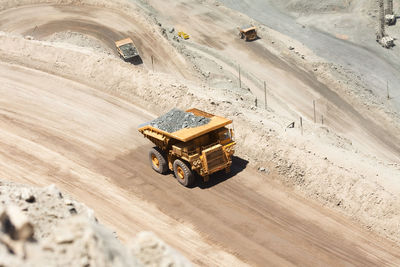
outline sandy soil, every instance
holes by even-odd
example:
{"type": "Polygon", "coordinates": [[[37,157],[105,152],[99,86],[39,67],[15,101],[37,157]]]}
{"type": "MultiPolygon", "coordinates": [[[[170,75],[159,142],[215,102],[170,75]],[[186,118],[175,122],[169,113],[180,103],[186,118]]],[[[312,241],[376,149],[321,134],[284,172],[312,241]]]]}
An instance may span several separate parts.
{"type": "MultiPolygon", "coordinates": [[[[392,85],[392,89],[398,96],[398,89],[394,85],[399,83],[398,47],[391,50],[383,49],[376,42],[375,34],[377,25],[377,2],[373,0],[337,1],[309,1],[297,0],[281,2],[272,0],[262,1],[248,1],[222,0],[221,2],[232,8],[244,13],[267,26],[291,37],[306,45],[319,56],[331,62],[348,68],[355,72],[372,92],[383,99],[386,95],[386,85],[387,81],[392,85]]],[[[394,37],[399,36],[399,31],[391,30],[399,27],[391,27],[387,32],[394,37]]],[[[399,113],[399,99],[392,99],[391,103],[399,113]]],[[[394,10],[398,10],[398,3],[394,2],[394,10]]]]}
{"type": "Polygon", "coordinates": [[[4,99],[1,110],[2,161],[1,177],[12,180],[40,185],[54,183],[94,209],[101,221],[115,228],[120,236],[125,237],[132,235],[140,229],[149,229],[159,234],[164,240],[178,248],[194,262],[202,265],[239,264],[238,257],[246,263],[261,265],[266,263],[278,265],[298,264],[311,266],[318,263],[387,264],[394,262],[400,253],[385,242],[368,242],[373,237],[341,218],[299,198],[289,196],[282,187],[267,182],[258,174],[246,167],[246,160],[236,159],[233,177],[225,181],[223,177],[215,177],[214,183],[222,182],[214,186],[206,185],[190,190],[179,186],[170,174],[163,177],[155,174],[148,166],[146,155],[149,145],[136,131],[137,125],[154,117],[130,104],[77,83],[34,70],[1,63],[2,83],[1,93],[4,99]]]}
{"type": "MultiPolygon", "coordinates": [[[[295,194],[275,181],[287,179],[310,192],[320,192],[322,198],[349,212],[364,223],[373,215],[372,227],[394,234],[398,215],[396,198],[383,189],[376,190],[375,176],[368,173],[367,178],[359,182],[360,168],[372,172],[383,167],[369,158],[347,152],[339,153],[316,149],[314,155],[307,151],[311,143],[318,147],[318,129],[308,128],[311,140],[298,142],[299,134],[284,132],[275,115],[252,107],[239,99],[233,100],[230,93],[203,87],[188,88],[179,78],[171,79],[168,74],[178,72],[194,81],[198,77],[192,73],[191,66],[156,30],[149,32],[136,24],[151,27],[144,20],[128,18],[121,23],[121,14],[110,9],[60,6],[31,6],[7,10],[0,14],[3,30],[18,34],[29,34],[38,39],[45,39],[59,30],[65,31],[61,23],[32,33],[34,27],[23,19],[29,18],[42,27],[62,17],[73,31],[79,31],[101,41],[110,48],[113,34],[126,34],[130,31],[122,26],[127,24],[138,32],[145,47],[139,46],[139,50],[151,49],[166,61],[156,65],[167,75],[156,74],[145,70],[150,69],[148,53],[144,53],[145,69],[121,62],[116,57],[62,44],[23,40],[19,36],[1,35],[5,47],[0,51],[1,107],[0,111],[1,163],[0,175],[6,179],[40,185],[54,183],[95,210],[100,220],[113,228],[124,239],[143,229],[152,230],[195,263],[201,265],[282,265],[399,265],[400,251],[397,246],[366,231],[341,216],[295,194]],[[147,162],[147,150],[151,145],[136,132],[137,125],[151,119],[164,108],[174,105],[181,107],[194,104],[235,117],[242,124],[237,125],[237,138],[241,140],[240,155],[248,155],[252,160],[258,156],[275,160],[278,167],[266,176],[253,170],[254,163],[236,157],[232,177],[216,176],[211,184],[202,184],[190,190],[179,186],[171,175],[159,176],[152,171],[147,162]],[[266,127],[250,128],[254,120],[266,127]],[[266,140],[271,142],[269,149],[259,146],[266,140]],[[342,161],[346,161],[350,166],[343,169],[342,161]],[[280,136],[276,137],[273,133],[278,127],[280,136]],[[157,47],[153,40],[166,45],[157,47]],[[270,116],[260,123],[260,116],[270,116]],[[366,161],[357,167],[361,157],[366,161]],[[370,210],[382,205],[382,210],[370,210]],[[337,198],[338,192],[345,196],[337,198]],[[296,157],[298,164],[291,162],[296,157]]],[[[284,64],[270,53],[265,62],[261,60],[250,71],[270,66],[272,74],[284,80],[287,88],[294,84],[304,85],[303,72],[285,72],[272,66],[271,60],[284,64]]],[[[369,142],[387,151],[372,135],[369,142]]],[[[234,41],[227,51],[247,44],[234,41]]],[[[392,169],[385,168],[383,174],[391,175],[392,169]]],[[[255,48],[264,51],[257,43],[251,43],[255,48]]],[[[280,99],[276,96],[275,105],[280,107],[280,99]]],[[[344,140],[342,149],[351,145],[344,140]]],[[[210,47],[219,45],[207,40],[210,47]]],[[[328,140],[331,136],[327,133],[321,133],[328,140]]],[[[248,56],[243,51],[238,56],[248,56]]]]}
{"type": "MultiPolygon", "coordinates": [[[[262,39],[249,43],[244,42],[237,37],[236,27],[252,22],[247,18],[222,7],[206,2],[199,6],[198,1],[175,1],[173,5],[164,1],[148,0],[149,4],[156,10],[158,16],[162,18],[170,24],[191,34],[192,38],[188,45],[193,51],[197,47],[190,44],[192,42],[202,45],[215,53],[207,53],[210,59],[219,63],[225,61],[223,65],[233,66],[232,72],[236,82],[238,73],[238,65],[240,64],[244,78],[243,83],[250,88],[257,98],[260,105],[264,105],[264,93],[263,80],[267,83],[271,108],[280,114],[284,114],[290,118],[297,121],[299,115],[309,119],[313,119],[313,100],[317,101],[317,121],[321,121],[321,116],[324,116],[324,123],[336,131],[345,134],[361,150],[391,160],[397,160],[400,150],[398,137],[399,130],[374,115],[365,113],[366,108],[361,108],[359,103],[350,102],[347,98],[330,86],[320,82],[312,70],[305,70],[294,62],[276,55],[271,50],[277,50],[286,54],[289,46],[293,46],[305,56],[307,49],[302,47],[296,42],[288,42],[283,48],[274,43],[271,49],[271,36],[274,41],[276,37],[270,30],[267,34],[261,35],[262,39]],[[214,54],[218,54],[220,58],[215,58],[214,54]]],[[[258,19],[257,14],[252,14],[258,10],[268,10],[267,6],[259,9],[241,0],[238,6],[231,4],[241,10],[247,10],[258,19]]],[[[371,58],[367,56],[359,56],[358,59],[371,58]]],[[[353,53],[349,52],[347,56],[353,53]]],[[[315,51],[314,47],[310,48],[315,51]]]]}
{"type": "Polygon", "coordinates": [[[92,209],[74,200],[68,195],[61,191],[53,184],[43,188],[0,180],[0,223],[1,227],[0,234],[0,264],[5,267],[18,267],[29,266],[33,267],[50,266],[93,266],[104,267],[108,266],[123,267],[154,266],[192,266],[190,262],[151,232],[141,232],[133,239],[128,242],[127,246],[123,246],[117,236],[98,221],[92,209]]]}
{"type": "Polygon", "coordinates": [[[1,30],[25,36],[31,36],[36,39],[43,40],[52,40],[54,34],[58,32],[73,31],[83,34],[102,42],[108,48],[117,56],[114,42],[130,35],[137,47],[144,63],[147,67],[151,68],[151,57],[153,56],[156,71],[172,73],[179,76],[192,77],[185,69],[186,63],[182,56],[173,50],[169,49],[161,35],[148,29],[148,25],[140,20],[133,17],[128,17],[121,12],[93,7],[76,6],[68,6],[37,5],[8,10],[2,13],[0,18],[1,30]]]}

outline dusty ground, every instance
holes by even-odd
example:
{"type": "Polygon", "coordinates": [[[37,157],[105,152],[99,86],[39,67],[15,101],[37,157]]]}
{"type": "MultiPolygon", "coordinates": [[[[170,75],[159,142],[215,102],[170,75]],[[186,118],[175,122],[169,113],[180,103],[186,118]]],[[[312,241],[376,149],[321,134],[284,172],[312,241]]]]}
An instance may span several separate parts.
{"type": "MultiPolygon", "coordinates": [[[[272,0],[262,1],[248,1],[222,0],[221,2],[248,15],[258,21],[272,28],[297,40],[309,48],[322,58],[356,72],[356,77],[360,75],[360,83],[362,83],[377,96],[383,99],[386,97],[386,86],[388,81],[391,86],[393,96],[399,95],[398,87],[395,85],[399,83],[398,45],[391,50],[383,49],[376,43],[375,34],[377,26],[377,1],[372,0],[336,1],[309,1],[297,0],[281,2],[272,0]]],[[[398,38],[400,32],[399,27],[393,26],[386,31],[392,36],[398,38]]],[[[397,97],[390,101],[398,113],[400,101],[397,97]]],[[[399,3],[394,0],[394,10],[398,13],[399,3]]]]}
{"type": "Polygon", "coordinates": [[[247,263],[261,265],[266,263],[279,265],[298,264],[311,266],[319,263],[386,264],[395,262],[400,252],[386,242],[368,242],[373,237],[340,217],[304,200],[289,195],[283,188],[264,180],[260,174],[246,168],[246,160],[236,159],[233,177],[225,181],[221,178],[215,177],[217,185],[213,186],[207,185],[189,190],[178,185],[171,175],[164,176],[154,175],[145,156],[150,144],[135,131],[137,125],[149,120],[152,116],[135,107],[78,83],[37,71],[3,63],[0,68],[7,76],[2,76],[2,83],[8,85],[0,90],[7,101],[2,103],[1,128],[2,141],[1,176],[7,179],[40,185],[55,183],[81,201],[94,208],[100,220],[116,229],[118,234],[123,237],[131,236],[140,229],[152,230],[180,250],[197,264],[208,265],[247,263]],[[22,73],[25,79],[20,79],[22,73]]]}
{"type": "Polygon", "coordinates": [[[34,266],[117,266],[123,267],[144,266],[192,266],[186,259],[150,232],[140,232],[125,248],[111,231],[99,223],[91,209],[59,191],[54,184],[43,188],[0,181],[0,264],[5,267],[34,266]]]}
{"type": "Polygon", "coordinates": [[[336,135],[328,128],[314,126],[306,120],[305,137],[301,137],[298,129],[286,132],[283,128],[297,112],[309,114],[308,101],[320,84],[305,69],[287,68],[287,63],[265,48],[265,42],[247,44],[231,37],[224,44],[224,37],[234,35],[233,19],[210,11],[211,6],[176,2],[181,8],[168,7],[157,1],[158,12],[174,9],[192,16],[193,21],[181,16],[183,22],[175,28],[187,27],[195,35],[187,46],[169,45],[159,28],[127,7],[133,16],[122,15],[110,1],[111,8],[39,5],[7,9],[0,14],[1,30],[15,34],[29,35],[42,41],[28,40],[7,34],[0,34],[3,45],[0,52],[1,106],[0,112],[1,160],[0,175],[5,179],[40,185],[55,184],[95,210],[100,220],[115,229],[124,241],[140,230],[152,230],[194,262],[200,265],[300,265],[398,265],[400,251],[396,245],[369,232],[340,215],[296,194],[276,181],[281,181],[342,212],[371,229],[398,242],[399,186],[393,186],[398,175],[398,165],[380,161],[364,152],[380,151],[379,157],[397,154],[396,139],[379,140],[380,133],[391,134],[384,128],[370,124],[359,130],[360,122],[357,111],[346,109],[343,115],[336,108],[347,103],[341,98],[328,98],[333,95],[325,90],[328,125],[334,128],[345,121],[342,131],[366,145],[353,147],[352,141],[336,135]],[[202,184],[190,190],[179,186],[171,175],[158,176],[148,167],[146,150],[151,146],[136,130],[138,125],[175,106],[182,108],[193,105],[232,117],[237,121],[235,127],[240,143],[232,177],[216,176],[211,184],[202,184]],[[141,36],[137,42],[145,64],[139,67],[123,63],[113,55],[75,46],[93,45],[85,37],[72,44],[69,37],[66,45],[59,37],[54,43],[54,33],[68,31],[83,33],[103,43],[105,50],[112,48],[112,39],[126,35],[141,36]],[[226,87],[236,68],[235,62],[225,59],[234,55],[243,64],[245,83],[254,85],[253,93],[260,98],[260,83],[251,75],[266,71],[271,88],[271,105],[275,113],[254,107],[254,97],[235,86],[227,90],[207,87],[206,83],[226,87]],[[200,77],[205,74],[210,58],[214,61],[214,67],[227,71],[209,81],[200,77]],[[203,53],[205,66],[193,64],[186,54],[191,48],[195,56],[203,53]],[[202,36],[219,17],[223,20],[213,28],[221,37],[213,39],[202,36]],[[268,164],[268,174],[254,171],[255,164],[268,164]],[[157,55],[155,70],[166,74],[152,73],[150,54],[157,55]],[[266,58],[257,58],[258,53],[265,53],[266,58]],[[291,97],[293,88],[300,91],[291,97]],[[222,56],[214,56],[216,49],[222,56]]]}
{"type": "MultiPolygon", "coordinates": [[[[225,8],[206,2],[199,6],[197,1],[175,1],[173,5],[164,1],[150,0],[149,4],[156,10],[158,16],[177,28],[192,34],[192,41],[186,42],[190,50],[201,51],[197,44],[203,45],[208,53],[207,57],[221,64],[226,70],[226,65],[230,67],[236,83],[238,72],[238,64],[242,69],[242,75],[245,77],[243,83],[250,88],[258,99],[259,105],[264,106],[264,95],[263,80],[267,83],[270,101],[269,106],[279,114],[284,114],[297,122],[300,115],[309,119],[313,119],[313,100],[317,101],[317,121],[321,122],[321,116],[324,116],[324,123],[336,131],[345,134],[360,150],[391,160],[397,160],[400,150],[398,137],[400,130],[372,112],[368,115],[365,108],[359,108],[360,104],[350,100],[340,91],[334,89],[332,83],[327,85],[319,81],[312,69],[304,69],[288,58],[284,59],[274,54],[272,50],[277,50],[280,54],[289,52],[288,47],[293,46],[296,52],[308,59],[316,56],[307,54],[307,48],[293,41],[283,42],[283,46],[277,42],[271,45],[271,41],[279,39],[273,31],[260,32],[262,39],[255,42],[247,43],[237,38],[236,27],[252,21],[225,8]]],[[[273,13],[268,6],[260,6],[254,5],[251,10],[251,5],[245,1],[239,1],[235,6],[240,10],[249,10],[254,12],[249,14],[256,16],[261,9],[273,13]]],[[[371,56],[365,55],[359,55],[356,60],[364,61],[371,56]]],[[[332,48],[323,48],[327,51],[342,51],[332,44],[332,48]]],[[[288,26],[294,20],[283,16],[288,26]]],[[[354,52],[350,51],[345,55],[340,57],[350,57],[354,52]]],[[[362,66],[369,66],[356,61],[354,64],[362,66]]],[[[310,47],[312,51],[316,51],[315,47],[310,47]]],[[[276,21],[285,22],[277,18],[276,21]]],[[[263,18],[269,16],[264,14],[263,18]]],[[[382,73],[386,72],[382,68],[382,73]]]]}

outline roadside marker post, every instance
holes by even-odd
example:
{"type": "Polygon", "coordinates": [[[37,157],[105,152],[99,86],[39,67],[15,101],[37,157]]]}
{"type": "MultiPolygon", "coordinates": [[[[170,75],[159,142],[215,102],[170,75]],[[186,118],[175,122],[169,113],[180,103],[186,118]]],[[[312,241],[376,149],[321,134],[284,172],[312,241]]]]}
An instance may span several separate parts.
{"type": "Polygon", "coordinates": [[[265,102],[264,100],[265,105],[265,109],[269,108],[268,107],[267,100],[267,94],[266,83],[264,80],[264,90],[265,100],[264,98],[265,102]]]}
{"type": "Polygon", "coordinates": [[[313,107],[314,119],[314,123],[316,123],[316,115],[315,104],[315,100],[313,100],[313,107]]]}
{"type": "Polygon", "coordinates": [[[300,117],[300,125],[301,131],[301,135],[303,135],[303,124],[302,117],[300,117]]]}

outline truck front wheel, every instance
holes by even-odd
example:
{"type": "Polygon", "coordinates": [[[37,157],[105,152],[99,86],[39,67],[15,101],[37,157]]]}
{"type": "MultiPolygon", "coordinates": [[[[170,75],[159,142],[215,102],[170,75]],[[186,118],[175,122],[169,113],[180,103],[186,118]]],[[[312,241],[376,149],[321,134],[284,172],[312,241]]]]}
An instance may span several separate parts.
{"type": "Polygon", "coordinates": [[[167,162],[161,150],[156,147],[153,147],[149,152],[149,160],[152,167],[155,171],[161,174],[165,174],[166,173],[168,169],[167,162]]]}
{"type": "Polygon", "coordinates": [[[176,159],[173,164],[173,167],[175,176],[179,182],[180,183],[184,186],[187,187],[191,186],[194,182],[195,179],[193,174],[188,165],[182,161],[178,159],[176,159]]]}

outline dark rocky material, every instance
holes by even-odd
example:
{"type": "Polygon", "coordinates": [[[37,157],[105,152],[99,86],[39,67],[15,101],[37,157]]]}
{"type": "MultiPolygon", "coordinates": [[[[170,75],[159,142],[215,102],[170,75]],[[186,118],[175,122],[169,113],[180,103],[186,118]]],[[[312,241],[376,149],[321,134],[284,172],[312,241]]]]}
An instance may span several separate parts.
{"type": "Polygon", "coordinates": [[[196,116],[192,113],[185,112],[181,110],[177,109],[173,109],[165,114],[150,122],[150,125],[161,130],[166,132],[171,133],[178,131],[184,128],[192,128],[204,125],[209,123],[211,119],[204,117],[200,116],[196,116]]]}

